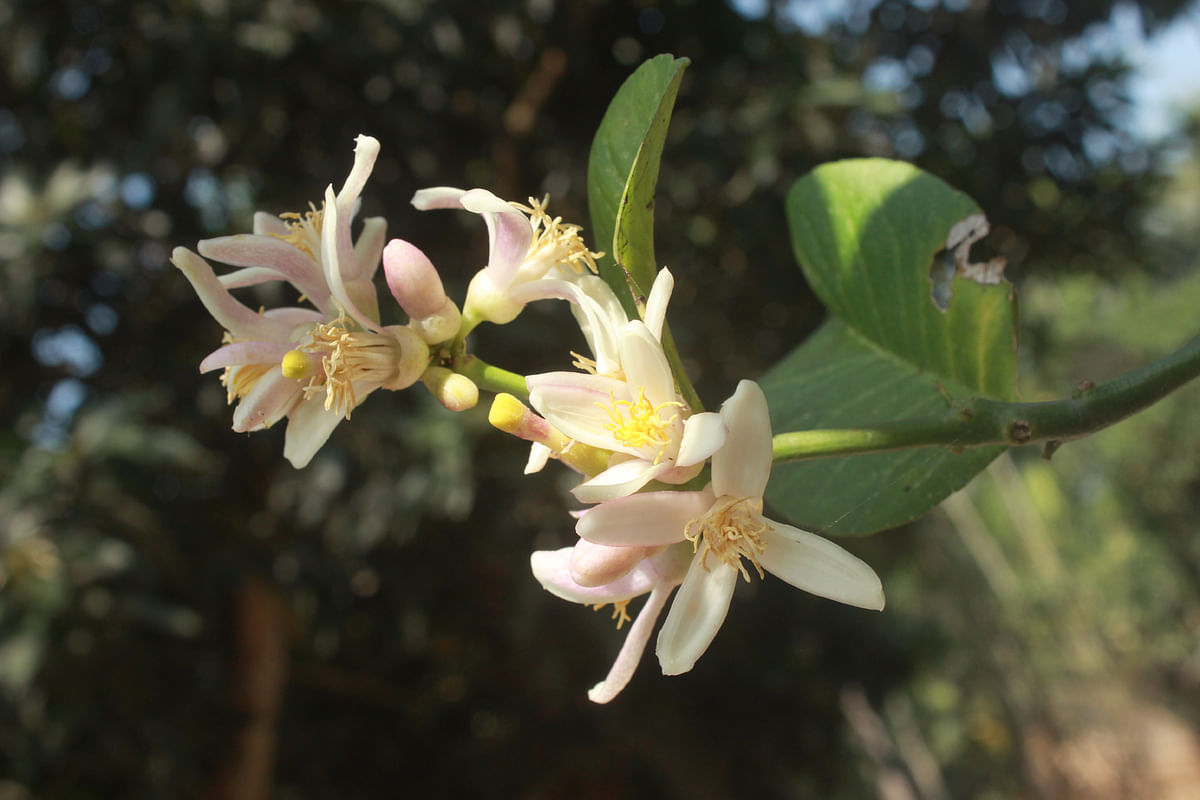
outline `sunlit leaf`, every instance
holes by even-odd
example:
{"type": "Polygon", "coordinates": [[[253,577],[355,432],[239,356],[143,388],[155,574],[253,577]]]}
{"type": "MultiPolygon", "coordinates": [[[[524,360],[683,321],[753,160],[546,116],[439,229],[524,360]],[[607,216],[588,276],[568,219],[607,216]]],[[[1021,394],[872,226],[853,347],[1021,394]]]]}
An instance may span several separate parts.
{"type": "Polygon", "coordinates": [[[588,197],[595,241],[606,254],[599,264],[602,277],[610,284],[629,312],[634,311],[631,291],[643,296],[648,292],[657,271],[653,239],[653,217],[654,195],[665,137],[679,85],[689,60],[662,54],[644,63],[624,83],[610,104],[594,138],[588,163],[588,197]]]}
{"type": "MultiPolygon", "coordinates": [[[[1016,302],[1011,287],[992,266],[987,284],[976,279],[986,265],[965,264],[969,241],[957,248],[946,246],[962,239],[964,230],[983,231],[978,209],[970,198],[908,164],[867,158],[825,165],[797,182],[788,196],[787,210],[794,252],[812,288],[832,314],[822,328],[763,378],[776,431],[848,427],[935,414],[946,409],[947,397],[1014,399],[1016,302]],[[946,269],[953,276],[946,282],[936,280],[946,269]],[[943,305],[934,300],[935,282],[943,305]]],[[[766,499],[799,526],[836,535],[862,534],[892,527],[920,516],[986,466],[1003,448],[986,448],[956,452],[944,447],[816,460],[775,468],[766,499]]]]}

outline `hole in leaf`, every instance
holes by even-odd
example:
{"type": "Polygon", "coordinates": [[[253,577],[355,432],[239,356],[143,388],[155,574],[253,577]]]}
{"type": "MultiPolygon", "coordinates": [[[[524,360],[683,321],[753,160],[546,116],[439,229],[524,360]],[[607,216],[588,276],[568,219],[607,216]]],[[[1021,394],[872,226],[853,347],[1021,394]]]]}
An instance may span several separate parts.
{"type": "Polygon", "coordinates": [[[1003,280],[1003,273],[1006,263],[1002,256],[996,256],[986,261],[974,262],[969,261],[971,246],[988,234],[989,225],[983,214],[975,214],[962,219],[952,227],[947,235],[946,246],[935,253],[931,261],[929,273],[931,288],[931,300],[940,311],[946,311],[952,295],[951,283],[955,275],[960,273],[966,278],[984,285],[997,285],[1003,280]]]}

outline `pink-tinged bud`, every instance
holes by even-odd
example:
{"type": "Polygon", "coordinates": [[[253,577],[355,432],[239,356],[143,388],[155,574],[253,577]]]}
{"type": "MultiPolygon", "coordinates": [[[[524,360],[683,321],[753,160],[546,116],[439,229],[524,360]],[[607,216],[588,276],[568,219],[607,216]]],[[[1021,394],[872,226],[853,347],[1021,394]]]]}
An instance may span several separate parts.
{"type": "Polygon", "coordinates": [[[574,547],[569,562],[569,571],[571,576],[580,586],[593,587],[605,585],[617,580],[624,576],[645,558],[648,548],[635,546],[611,546],[596,544],[580,538],[574,547]]]}
{"type": "Polygon", "coordinates": [[[410,322],[410,326],[423,340],[432,345],[447,341],[456,337],[460,330],[462,319],[458,308],[451,299],[447,299],[441,309],[435,313],[424,318],[415,318],[410,322]]]}
{"type": "Polygon", "coordinates": [[[420,249],[403,240],[393,238],[384,249],[382,258],[384,272],[389,289],[399,304],[411,318],[417,320],[426,318],[442,310],[447,300],[441,279],[435,267],[420,249]]]}

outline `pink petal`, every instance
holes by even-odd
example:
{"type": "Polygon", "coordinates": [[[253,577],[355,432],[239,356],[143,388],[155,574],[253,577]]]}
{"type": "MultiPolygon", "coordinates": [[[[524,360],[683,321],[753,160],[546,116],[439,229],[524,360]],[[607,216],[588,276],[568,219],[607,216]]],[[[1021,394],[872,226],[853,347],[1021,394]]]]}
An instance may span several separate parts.
{"type": "Polygon", "coordinates": [[[386,219],[379,217],[371,217],[363,220],[363,225],[359,235],[354,244],[353,273],[355,277],[371,281],[379,267],[386,237],[386,219]]]}
{"type": "Polygon", "coordinates": [[[249,393],[242,398],[235,409],[233,417],[233,430],[240,432],[249,432],[266,429],[288,414],[302,395],[301,384],[282,375],[279,367],[277,366],[257,380],[249,393]]]}
{"type": "Polygon", "coordinates": [[[606,678],[588,691],[588,699],[598,704],[605,704],[614,699],[630,681],[640,661],[653,628],[674,586],[666,585],[657,585],[652,591],[629,630],[625,640],[606,678]]]}
{"type": "Polygon", "coordinates": [[[519,268],[527,256],[533,240],[533,230],[529,218],[520,211],[485,189],[472,189],[464,194],[460,200],[464,209],[483,215],[488,228],[490,243],[488,264],[486,269],[493,284],[501,290],[508,290],[519,268]]]}
{"type": "MultiPolygon", "coordinates": [[[[339,214],[345,218],[348,227],[349,219],[353,214],[353,209],[372,171],[380,149],[380,144],[376,138],[360,134],[355,141],[354,162],[352,168],[336,198],[339,214]]],[[[331,205],[327,200],[327,208],[331,205]]]]}
{"type": "Polygon", "coordinates": [[[324,277],[319,266],[311,256],[285,241],[272,237],[247,234],[238,234],[200,241],[198,249],[201,255],[233,266],[266,268],[277,272],[276,279],[287,280],[319,308],[325,311],[329,293],[324,277]]]}
{"type": "Polygon", "coordinates": [[[292,349],[289,343],[263,342],[238,342],[221,346],[202,360],[199,370],[202,374],[226,367],[247,364],[279,364],[285,353],[292,349]]]}
{"type": "Polygon", "coordinates": [[[585,511],[576,526],[576,532],[584,539],[598,544],[614,546],[660,546],[682,541],[687,523],[703,516],[713,504],[713,495],[709,489],[697,492],[647,492],[610,500],[585,511]]]}
{"type": "Polygon", "coordinates": [[[253,218],[252,234],[261,236],[278,235],[282,236],[287,234],[288,230],[287,226],[279,216],[261,211],[255,211],[253,218]]]}
{"type": "Polygon", "coordinates": [[[646,556],[647,548],[638,546],[630,547],[613,547],[594,543],[581,539],[575,544],[569,566],[571,576],[580,586],[589,587],[600,586],[614,582],[632,570],[646,556]]]}
{"type": "Polygon", "coordinates": [[[643,562],[617,581],[603,586],[593,587],[580,586],[571,576],[569,566],[573,548],[567,547],[552,551],[536,551],[531,554],[530,561],[534,576],[545,589],[556,596],[571,602],[591,605],[623,601],[649,592],[658,581],[658,573],[650,563],[643,562]]]}
{"type": "Polygon", "coordinates": [[[325,209],[322,229],[321,252],[325,277],[335,301],[364,329],[377,332],[380,326],[366,314],[352,298],[347,288],[341,265],[344,259],[348,261],[353,258],[348,219],[344,224],[331,187],[327,187],[325,195],[325,209]]]}
{"type": "Polygon", "coordinates": [[[461,197],[467,192],[457,188],[440,186],[423,189],[415,192],[410,203],[419,210],[448,209],[462,209],[461,197]]]}
{"type": "Polygon", "coordinates": [[[392,239],[383,251],[384,272],[387,284],[393,296],[410,318],[418,320],[428,318],[442,309],[447,299],[441,278],[436,268],[424,253],[414,245],[401,239],[392,239]]]}
{"type": "Polygon", "coordinates": [[[257,313],[236,300],[220,282],[209,264],[199,256],[183,247],[178,247],[173,251],[171,261],[188,278],[201,302],[217,322],[235,337],[241,339],[264,341],[286,341],[292,330],[280,323],[257,313]]]}

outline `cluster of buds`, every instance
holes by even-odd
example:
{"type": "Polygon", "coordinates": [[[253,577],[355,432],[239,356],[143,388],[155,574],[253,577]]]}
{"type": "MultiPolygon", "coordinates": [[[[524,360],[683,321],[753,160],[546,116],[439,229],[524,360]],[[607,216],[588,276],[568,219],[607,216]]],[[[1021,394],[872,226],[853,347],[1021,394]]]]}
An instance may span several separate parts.
{"type": "Polygon", "coordinates": [[[677,592],[658,635],[656,654],[664,674],[686,673],[709,646],[726,616],[737,579],[772,573],[793,586],[850,605],[881,610],[885,598],[873,569],[835,543],[763,516],[763,496],[772,464],[772,435],[765,396],[755,382],[742,381],[717,414],[690,407],[663,347],[663,331],[674,279],[662,268],[633,320],[608,284],[595,274],[598,253],[587,248],[580,228],[548,215],[545,202],[507,203],[485,189],[429,188],[414,194],[417,209],[462,209],[484,217],[490,240],[488,263],[472,278],[462,310],[447,296],[438,270],[418,247],[399,238],[385,244],[385,221],[368,217],[355,240],[350,227],[380,148],[375,138],[359,136],[352,170],[338,193],[327,187],[323,204],[303,214],[255,215],[253,233],[200,241],[197,253],[178,247],[171,257],[225,333],[222,345],[201,362],[201,372],[222,369],[236,431],[256,431],[288,418],[284,455],[297,468],[305,466],[339,423],[376,389],[400,390],[421,381],[446,408],[460,412],[476,405],[480,387],[464,372],[466,336],[481,323],[508,324],[532,301],[566,300],[589,346],[590,357],[572,353],[574,369],[527,376],[507,373],[527,396],[530,408],[513,394],[497,394],[488,419],[498,428],[532,443],[525,472],[540,471],[553,457],[582,476],[572,494],[586,508],[575,512],[577,541],[562,549],[532,553],[531,570],[547,590],[568,600],[595,606],[613,605],[619,628],[628,618],[627,605],[648,594],[608,675],[588,693],[593,702],[609,702],[627,685],[673,592],[677,592]],[[235,298],[229,290],[270,281],[288,282],[305,304],[255,311],[235,298]],[[409,319],[405,325],[382,325],[374,278],[381,263],[391,294],[409,319]],[[217,277],[207,258],[237,268],[217,277]]]}

